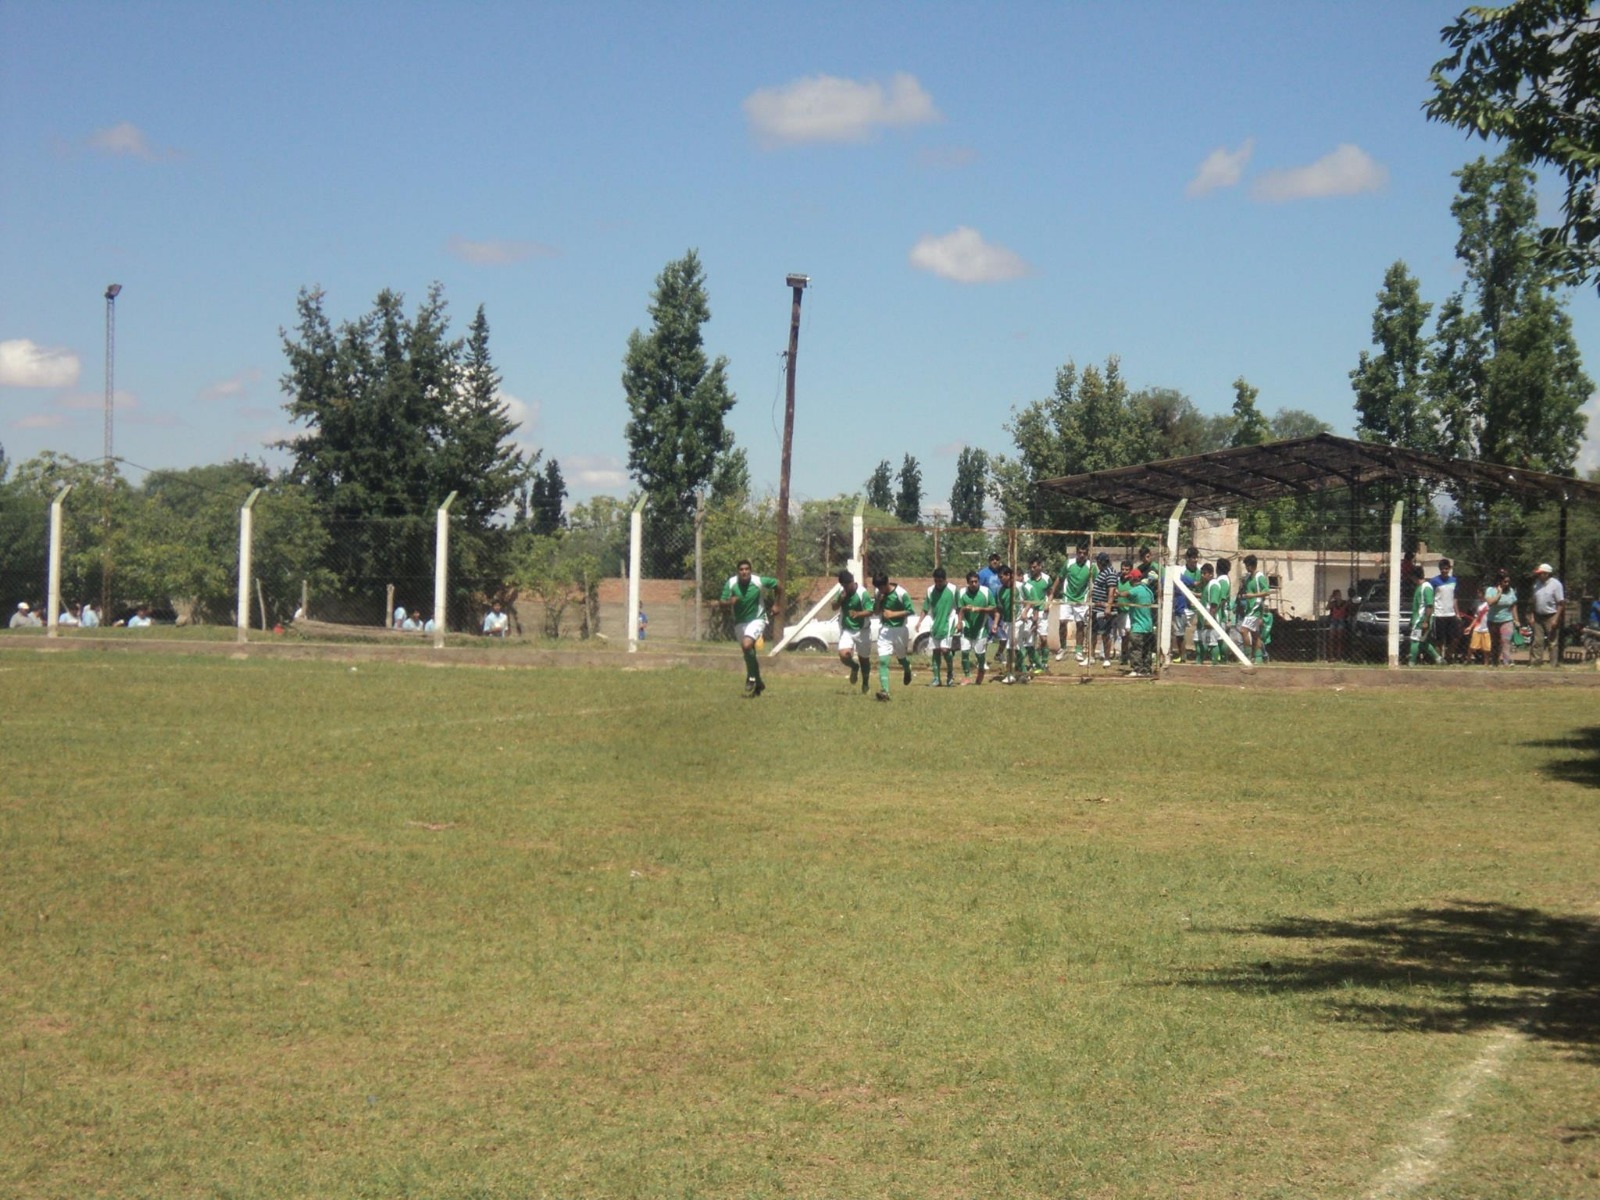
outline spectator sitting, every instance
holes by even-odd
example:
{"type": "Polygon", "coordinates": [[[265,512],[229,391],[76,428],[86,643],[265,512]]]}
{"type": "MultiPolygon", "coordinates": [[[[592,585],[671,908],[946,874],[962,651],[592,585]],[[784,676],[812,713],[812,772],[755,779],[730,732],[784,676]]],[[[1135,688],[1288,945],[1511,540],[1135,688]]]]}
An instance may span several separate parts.
{"type": "Polygon", "coordinates": [[[421,625],[415,616],[406,615],[402,620],[398,627],[401,631],[408,632],[417,632],[421,631],[421,625]]]}
{"type": "Polygon", "coordinates": [[[97,628],[100,624],[100,619],[93,603],[84,603],[81,610],[80,623],[81,628],[97,628]]]}
{"type": "Polygon", "coordinates": [[[433,633],[436,629],[436,622],[434,617],[430,616],[422,622],[422,632],[427,633],[433,633]]]}
{"type": "Polygon", "coordinates": [[[509,626],[509,617],[504,611],[500,601],[495,601],[490,612],[485,615],[482,630],[485,636],[504,638],[508,636],[509,626]]]}
{"type": "Polygon", "coordinates": [[[80,623],[80,609],[78,605],[73,605],[70,609],[61,613],[58,619],[58,626],[65,627],[77,627],[80,623]]]}
{"type": "Polygon", "coordinates": [[[31,608],[27,601],[19,602],[16,610],[12,615],[9,621],[9,628],[15,629],[27,627],[35,623],[31,618],[31,608]]]}
{"type": "Polygon", "coordinates": [[[127,619],[126,628],[143,628],[150,627],[152,623],[147,607],[141,606],[127,619]]]}
{"type": "Polygon", "coordinates": [[[397,606],[394,611],[392,627],[397,630],[403,628],[404,623],[407,618],[407,610],[402,606],[397,606]]]}

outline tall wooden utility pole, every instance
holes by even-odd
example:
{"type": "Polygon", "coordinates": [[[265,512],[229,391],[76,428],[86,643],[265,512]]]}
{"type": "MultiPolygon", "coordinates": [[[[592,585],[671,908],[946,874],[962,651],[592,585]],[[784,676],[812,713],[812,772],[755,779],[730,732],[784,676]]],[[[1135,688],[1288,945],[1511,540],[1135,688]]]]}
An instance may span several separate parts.
{"type": "Polygon", "coordinates": [[[786,403],[779,488],[777,544],[777,576],[779,583],[775,600],[774,624],[781,638],[785,616],[791,460],[795,401],[795,372],[803,291],[809,283],[809,275],[789,274],[786,281],[793,294],[790,333],[786,364],[786,403]]]}

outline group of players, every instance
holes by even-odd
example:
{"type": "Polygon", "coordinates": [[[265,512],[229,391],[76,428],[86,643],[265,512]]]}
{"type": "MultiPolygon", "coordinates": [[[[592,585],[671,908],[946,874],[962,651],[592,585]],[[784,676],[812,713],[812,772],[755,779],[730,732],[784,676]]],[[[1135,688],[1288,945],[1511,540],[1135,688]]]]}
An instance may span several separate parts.
{"type": "MultiPolygon", "coordinates": [[[[936,568],[919,610],[928,620],[934,687],[981,685],[989,671],[990,647],[997,649],[1003,684],[1021,684],[1049,670],[1049,615],[1052,601],[1057,605],[1057,662],[1066,658],[1069,632],[1075,633],[1073,654],[1080,665],[1092,665],[1098,648],[1103,668],[1118,658],[1134,677],[1151,675],[1156,653],[1155,621],[1161,572],[1148,550],[1116,567],[1104,551],[1091,560],[1089,546],[1083,543],[1053,578],[1035,556],[1020,578],[993,553],[987,571],[968,571],[964,588],[950,583],[944,567],[936,568]],[[956,678],[956,652],[961,653],[961,679],[956,678]]],[[[910,685],[913,601],[906,589],[879,571],[867,588],[845,569],[838,574],[839,657],[864,695],[871,687],[871,660],[876,658],[877,701],[889,702],[892,664],[899,666],[902,685],[910,685]]],[[[1246,576],[1237,598],[1233,593],[1229,559],[1199,565],[1197,549],[1189,548],[1178,576],[1220,626],[1233,626],[1256,662],[1264,661],[1270,616],[1265,606],[1270,584],[1252,555],[1243,559],[1246,576]]],[[[775,578],[754,576],[746,559],[724,586],[720,604],[731,607],[747,670],[745,696],[755,698],[765,690],[755,647],[766,629],[765,594],[778,586],[775,578]]],[[[1211,622],[1200,623],[1180,591],[1174,610],[1174,642],[1182,648],[1188,627],[1195,625],[1196,662],[1214,662],[1220,659],[1220,637],[1211,622]]]]}

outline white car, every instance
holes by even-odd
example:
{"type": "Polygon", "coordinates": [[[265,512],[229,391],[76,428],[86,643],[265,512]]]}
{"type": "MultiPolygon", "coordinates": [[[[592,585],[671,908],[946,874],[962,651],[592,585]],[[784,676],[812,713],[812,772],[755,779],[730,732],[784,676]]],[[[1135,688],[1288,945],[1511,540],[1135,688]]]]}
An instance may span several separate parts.
{"type": "MultiPolygon", "coordinates": [[[[838,616],[817,617],[804,624],[786,648],[791,651],[814,653],[833,652],[837,647],[840,629],[838,616]]],[[[921,654],[927,651],[932,623],[932,617],[926,614],[918,615],[914,614],[911,620],[913,653],[921,654]]]]}

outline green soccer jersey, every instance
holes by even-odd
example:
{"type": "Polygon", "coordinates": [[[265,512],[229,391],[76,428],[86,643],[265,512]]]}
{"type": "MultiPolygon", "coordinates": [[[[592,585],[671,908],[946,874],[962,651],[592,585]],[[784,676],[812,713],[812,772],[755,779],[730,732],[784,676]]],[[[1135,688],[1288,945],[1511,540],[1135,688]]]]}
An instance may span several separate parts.
{"type": "Polygon", "coordinates": [[[1001,621],[1008,622],[1012,621],[1015,589],[1002,586],[996,597],[996,605],[998,612],[998,616],[1001,621]]]}
{"type": "Polygon", "coordinates": [[[942,586],[938,584],[931,585],[928,590],[921,611],[932,616],[931,636],[938,638],[948,638],[953,631],[953,618],[957,605],[957,590],[947,583],[942,586]]]}
{"type": "Polygon", "coordinates": [[[1087,561],[1081,564],[1074,559],[1068,562],[1062,569],[1063,588],[1062,597],[1065,603],[1076,605],[1088,604],[1090,589],[1096,571],[1095,564],[1087,561]]]}
{"type": "Polygon", "coordinates": [[[1241,598],[1245,598],[1247,606],[1246,611],[1247,615],[1260,615],[1270,586],[1265,573],[1258,572],[1245,580],[1242,586],[1241,598]]]}
{"type": "Polygon", "coordinates": [[[983,629],[988,614],[985,610],[993,606],[989,590],[980,585],[973,589],[964,589],[958,594],[957,604],[962,632],[969,638],[976,637],[983,629]]]}
{"type": "Polygon", "coordinates": [[[748,584],[741,587],[737,574],[729,578],[723,590],[721,600],[733,600],[733,622],[741,625],[765,617],[764,591],[777,589],[778,582],[776,578],[752,576],[748,584]]]}
{"type": "Polygon", "coordinates": [[[840,607],[842,628],[850,632],[857,632],[862,629],[873,608],[873,596],[866,588],[858,586],[854,592],[842,597],[840,607]]]}
{"type": "Polygon", "coordinates": [[[1204,598],[1208,611],[1222,624],[1228,624],[1228,613],[1231,591],[1228,577],[1218,577],[1208,584],[1204,598]]]}
{"type": "Polygon", "coordinates": [[[1425,634],[1431,624],[1432,612],[1435,602],[1435,588],[1429,583],[1425,581],[1418,584],[1414,592],[1412,611],[1414,625],[1419,621],[1425,634]]]}
{"type": "Polygon", "coordinates": [[[1025,575],[1022,582],[1022,594],[1024,602],[1036,606],[1045,602],[1049,592],[1051,578],[1048,573],[1042,572],[1038,576],[1030,575],[1025,575]]]}
{"type": "Polygon", "coordinates": [[[1127,589],[1126,596],[1130,621],[1130,632],[1136,634],[1154,632],[1155,599],[1151,589],[1141,581],[1127,589]]]}
{"type": "Polygon", "coordinates": [[[883,616],[882,621],[883,628],[896,628],[904,626],[908,615],[913,607],[909,594],[900,585],[895,584],[889,590],[883,606],[885,611],[898,610],[902,615],[895,617],[883,616]]]}

